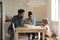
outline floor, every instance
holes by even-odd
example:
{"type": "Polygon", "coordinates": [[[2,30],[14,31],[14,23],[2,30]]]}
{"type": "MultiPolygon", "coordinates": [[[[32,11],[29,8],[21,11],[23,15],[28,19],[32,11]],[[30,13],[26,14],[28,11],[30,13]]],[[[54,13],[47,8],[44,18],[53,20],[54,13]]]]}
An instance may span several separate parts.
{"type": "MultiPolygon", "coordinates": [[[[55,38],[46,38],[47,40],[57,40],[55,38]]],[[[18,40],[24,40],[24,39],[21,38],[21,39],[18,40]]],[[[8,38],[6,38],[5,40],[8,40],[8,38]]],[[[38,39],[34,39],[34,40],[38,40],[38,39]]],[[[25,40],[27,40],[25,39],[25,40]]]]}
{"type": "Polygon", "coordinates": [[[52,37],[50,38],[45,38],[48,40],[55,40],[57,39],[52,37]]]}
{"type": "MultiPolygon", "coordinates": [[[[48,40],[57,40],[54,38],[45,38],[48,40]]],[[[37,40],[39,39],[34,39],[37,40]]]]}

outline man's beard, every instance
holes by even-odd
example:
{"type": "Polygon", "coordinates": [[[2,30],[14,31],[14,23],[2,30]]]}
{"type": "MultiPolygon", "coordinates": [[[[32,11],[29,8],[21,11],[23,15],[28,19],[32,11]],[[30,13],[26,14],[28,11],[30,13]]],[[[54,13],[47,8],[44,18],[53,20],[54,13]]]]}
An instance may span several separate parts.
{"type": "Polygon", "coordinates": [[[23,19],[22,15],[21,17],[20,15],[20,19],[23,19]]]}

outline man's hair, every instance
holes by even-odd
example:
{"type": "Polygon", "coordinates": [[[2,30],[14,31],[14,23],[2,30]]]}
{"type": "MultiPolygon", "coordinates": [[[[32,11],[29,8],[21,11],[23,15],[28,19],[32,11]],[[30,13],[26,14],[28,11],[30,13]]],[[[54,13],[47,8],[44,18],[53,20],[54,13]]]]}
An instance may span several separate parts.
{"type": "Polygon", "coordinates": [[[23,9],[19,9],[18,12],[18,14],[24,13],[26,11],[23,9]]]}
{"type": "Polygon", "coordinates": [[[32,16],[32,12],[30,10],[28,13],[29,18],[30,16],[31,14],[32,16]]]}

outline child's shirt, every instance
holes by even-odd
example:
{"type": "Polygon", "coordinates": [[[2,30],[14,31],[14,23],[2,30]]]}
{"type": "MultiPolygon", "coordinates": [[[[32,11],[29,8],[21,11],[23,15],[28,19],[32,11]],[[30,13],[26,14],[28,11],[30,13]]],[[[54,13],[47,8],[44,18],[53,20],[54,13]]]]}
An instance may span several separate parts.
{"type": "Polygon", "coordinates": [[[49,25],[47,25],[43,27],[47,28],[46,29],[45,35],[46,33],[49,37],[51,34],[51,33],[49,25]]]}

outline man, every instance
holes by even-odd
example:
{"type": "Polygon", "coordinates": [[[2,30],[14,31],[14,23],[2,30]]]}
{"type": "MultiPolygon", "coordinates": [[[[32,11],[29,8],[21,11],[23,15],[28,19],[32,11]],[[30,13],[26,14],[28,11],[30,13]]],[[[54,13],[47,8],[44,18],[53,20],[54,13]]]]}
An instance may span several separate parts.
{"type": "Polygon", "coordinates": [[[14,23],[16,29],[16,27],[22,27],[23,23],[23,18],[24,14],[22,14],[26,11],[22,9],[19,9],[18,11],[18,15],[13,16],[12,21],[11,19],[11,23],[8,29],[8,34],[9,32],[10,36],[9,40],[13,40],[14,36],[13,28],[12,23],[14,23]]]}
{"type": "MultiPolygon", "coordinates": [[[[33,18],[33,15],[31,11],[29,11],[28,14],[28,18],[27,18],[24,20],[26,24],[32,25],[36,25],[36,20],[37,19],[33,18]]],[[[30,34],[34,35],[33,36],[32,39],[36,38],[35,37],[35,33],[27,33],[29,37],[29,40],[30,40],[30,34]]]]}

